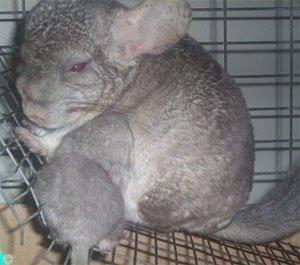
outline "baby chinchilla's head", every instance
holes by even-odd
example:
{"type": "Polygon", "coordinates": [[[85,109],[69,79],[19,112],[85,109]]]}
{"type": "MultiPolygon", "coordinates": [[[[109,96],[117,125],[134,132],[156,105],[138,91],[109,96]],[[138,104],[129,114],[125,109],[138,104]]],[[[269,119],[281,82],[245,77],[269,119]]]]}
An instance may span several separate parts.
{"type": "Polygon", "coordinates": [[[25,38],[21,50],[21,55],[23,62],[23,69],[17,81],[16,85],[23,101],[23,108],[25,115],[39,126],[51,129],[58,128],[78,121],[88,116],[98,115],[115,107],[123,95],[129,80],[137,70],[138,63],[144,54],[160,54],[171,46],[182,37],[186,30],[190,21],[190,11],[187,0],[146,0],[130,10],[114,0],[42,0],[29,14],[25,27],[25,38]]]}

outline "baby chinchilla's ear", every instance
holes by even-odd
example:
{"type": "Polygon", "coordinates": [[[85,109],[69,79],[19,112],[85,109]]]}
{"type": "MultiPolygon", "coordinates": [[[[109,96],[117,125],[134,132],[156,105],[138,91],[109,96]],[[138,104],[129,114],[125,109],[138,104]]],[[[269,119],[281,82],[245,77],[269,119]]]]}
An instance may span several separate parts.
{"type": "Polygon", "coordinates": [[[159,54],[161,53],[174,44],[185,34],[189,26],[191,19],[191,12],[188,0],[145,0],[140,4],[128,10],[123,9],[118,12],[114,19],[111,29],[111,33],[113,41],[112,48],[119,51],[119,53],[114,55],[116,61],[128,60],[133,59],[142,54],[159,54]]]}

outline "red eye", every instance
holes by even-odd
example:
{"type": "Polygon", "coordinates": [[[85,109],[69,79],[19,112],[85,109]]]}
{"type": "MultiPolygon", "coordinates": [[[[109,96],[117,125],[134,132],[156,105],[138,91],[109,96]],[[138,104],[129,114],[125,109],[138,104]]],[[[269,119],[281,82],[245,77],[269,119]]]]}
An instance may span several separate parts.
{"type": "Polygon", "coordinates": [[[85,67],[87,64],[88,63],[84,62],[82,63],[78,63],[72,66],[72,68],[67,72],[79,72],[83,71],[85,67]]]}

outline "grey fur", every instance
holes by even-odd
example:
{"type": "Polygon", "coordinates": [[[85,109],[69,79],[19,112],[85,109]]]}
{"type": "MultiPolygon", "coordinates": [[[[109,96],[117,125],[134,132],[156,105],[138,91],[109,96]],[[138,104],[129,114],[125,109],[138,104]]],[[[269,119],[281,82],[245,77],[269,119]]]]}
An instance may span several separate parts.
{"type": "MultiPolygon", "coordinates": [[[[39,171],[34,185],[34,189],[48,224],[53,234],[59,239],[72,245],[72,265],[82,265],[88,263],[88,250],[98,244],[100,251],[110,251],[118,242],[122,235],[124,219],[124,204],[120,189],[111,180],[119,180],[122,167],[127,167],[132,137],[127,122],[117,116],[110,116],[95,119],[89,122],[83,127],[76,130],[65,136],[64,140],[57,150],[54,157],[39,171]],[[120,170],[110,170],[115,167],[120,170]]],[[[123,180],[127,176],[122,176],[123,180]]]]}
{"type": "Polygon", "coordinates": [[[216,233],[216,236],[235,241],[245,241],[249,243],[262,243],[282,239],[283,235],[286,236],[290,235],[299,231],[300,225],[300,198],[299,194],[300,188],[300,172],[298,169],[292,176],[286,177],[283,181],[278,183],[275,188],[268,193],[263,199],[256,204],[251,205],[236,214],[231,224],[226,228],[216,233]]]}
{"type": "MultiPolygon", "coordinates": [[[[41,137],[41,142],[46,144],[48,152],[52,154],[61,141],[61,135],[82,125],[89,119],[106,113],[117,112],[125,115],[133,136],[133,144],[129,170],[129,180],[121,187],[125,203],[125,219],[160,228],[186,230],[203,234],[211,234],[226,227],[239,214],[240,209],[248,199],[252,184],[254,160],[253,130],[245,101],[238,86],[202,46],[187,35],[178,41],[186,31],[190,18],[190,11],[186,0],[147,0],[137,7],[128,10],[114,1],[87,0],[83,1],[66,0],[58,2],[55,13],[35,8],[28,20],[28,27],[22,53],[27,66],[17,83],[21,95],[25,114],[39,126],[61,132],[59,136],[53,137],[55,143],[49,141],[51,134],[41,137]],[[67,69],[79,62],[88,62],[86,69],[79,73],[70,73],[67,69]],[[46,23],[45,29],[31,34],[35,21],[42,25],[51,18],[51,23],[46,23]],[[79,28],[61,31],[59,25],[75,25],[79,28]],[[78,18],[76,9],[83,13],[83,21],[78,18]]],[[[234,240],[246,242],[264,241],[263,232],[270,227],[278,229],[278,213],[282,212],[290,216],[288,223],[280,217],[280,236],[284,237],[299,227],[299,215],[297,211],[279,208],[274,216],[273,209],[275,202],[264,213],[268,215],[268,221],[254,231],[250,229],[238,230],[234,240]]],[[[300,195],[291,187],[288,200],[295,201],[300,195]]],[[[243,227],[247,227],[254,220],[243,218],[243,227]]],[[[52,5],[53,1],[45,0],[41,3],[52,5]]],[[[268,235],[264,240],[272,240],[268,235]]]]}

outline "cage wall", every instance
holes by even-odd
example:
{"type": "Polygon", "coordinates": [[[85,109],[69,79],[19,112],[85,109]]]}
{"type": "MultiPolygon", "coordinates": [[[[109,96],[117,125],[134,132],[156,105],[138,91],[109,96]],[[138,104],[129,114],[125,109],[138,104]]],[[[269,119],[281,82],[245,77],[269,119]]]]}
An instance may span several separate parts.
{"type": "MultiPolygon", "coordinates": [[[[195,0],[190,2],[193,9],[193,22],[190,28],[190,34],[201,42],[234,78],[241,88],[250,111],[255,133],[256,155],[254,187],[249,203],[253,203],[278,181],[291,172],[293,165],[299,165],[300,155],[300,1],[286,0],[219,0],[209,1],[195,0]]],[[[37,218],[39,212],[33,211],[27,215],[22,212],[25,204],[34,207],[30,184],[32,176],[43,162],[41,158],[29,153],[15,138],[13,129],[20,121],[21,110],[20,101],[14,87],[16,71],[15,51],[19,48],[22,25],[27,12],[38,0],[0,0],[0,144],[0,202],[9,207],[20,227],[21,239],[26,241],[25,224],[37,218]]],[[[194,243],[194,238],[189,236],[177,237],[177,235],[160,235],[151,230],[128,227],[124,250],[129,243],[132,254],[119,254],[121,264],[224,264],[220,261],[230,264],[267,264],[267,258],[275,264],[300,264],[299,251],[296,245],[292,248],[288,245],[267,246],[265,252],[252,246],[247,250],[240,246],[234,245],[234,254],[221,243],[200,238],[200,243],[194,243]],[[148,261],[137,258],[141,251],[146,254],[152,253],[148,261]],[[180,256],[176,246],[186,252],[180,256]],[[245,252],[254,256],[245,258],[245,252]],[[162,248],[164,254],[158,254],[162,248]],[[195,259],[197,252],[201,254],[195,259]],[[276,255],[277,251],[284,254],[276,255]],[[217,248],[211,245],[217,243],[217,248]],[[148,239],[144,243],[144,236],[148,239]],[[219,262],[218,255],[222,257],[219,262]]],[[[132,5],[140,1],[122,1],[126,4],[132,5]]],[[[112,257],[119,256],[115,253],[112,257]]]]}

